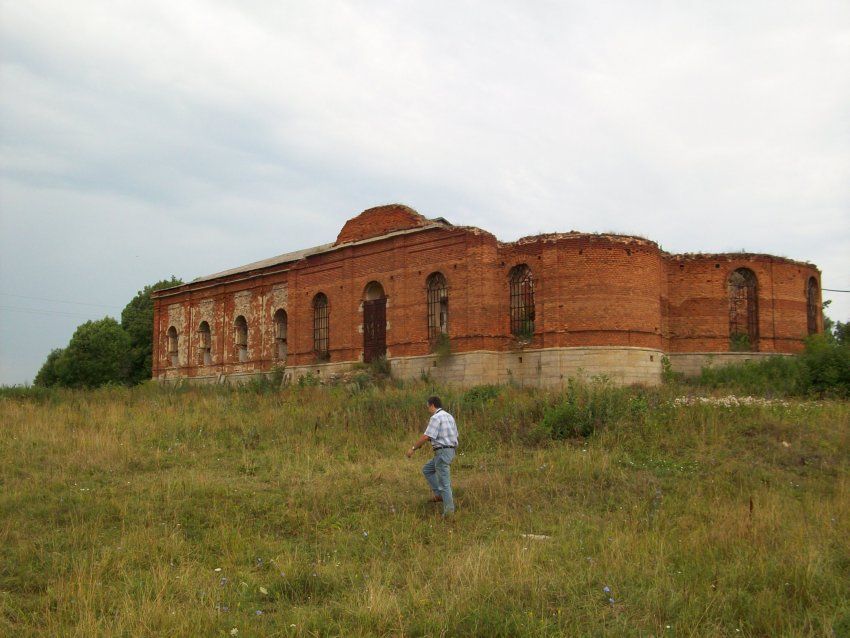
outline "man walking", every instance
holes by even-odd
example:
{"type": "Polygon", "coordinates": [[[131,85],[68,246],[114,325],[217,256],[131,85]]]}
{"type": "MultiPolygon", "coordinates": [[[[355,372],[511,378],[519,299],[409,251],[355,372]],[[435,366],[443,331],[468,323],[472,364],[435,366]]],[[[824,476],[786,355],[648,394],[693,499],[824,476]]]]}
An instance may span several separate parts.
{"type": "Polygon", "coordinates": [[[450,465],[454,459],[458,442],[458,432],[455,420],[449,413],[442,409],[442,402],[438,396],[428,397],[427,404],[431,417],[424,433],[407,452],[407,458],[412,457],[413,453],[430,440],[435,455],[423,467],[423,473],[432,490],[433,494],[430,502],[443,502],[443,517],[452,514],[455,510],[451,486],[450,465]]]}

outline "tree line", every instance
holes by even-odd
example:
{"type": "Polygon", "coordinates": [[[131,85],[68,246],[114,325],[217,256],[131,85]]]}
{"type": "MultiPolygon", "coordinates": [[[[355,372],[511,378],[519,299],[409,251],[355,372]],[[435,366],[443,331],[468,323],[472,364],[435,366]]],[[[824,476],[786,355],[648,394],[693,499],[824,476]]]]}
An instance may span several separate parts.
{"type": "Polygon", "coordinates": [[[154,291],[179,285],[184,281],[173,277],[144,287],[122,310],[120,323],[109,315],[99,320],[90,320],[78,326],[66,347],[52,350],[34,379],[34,386],[47,387],[92,388],[110,384],[135,385],[151,378],[153,345],[153,302],[150,294],[154,291]]]}

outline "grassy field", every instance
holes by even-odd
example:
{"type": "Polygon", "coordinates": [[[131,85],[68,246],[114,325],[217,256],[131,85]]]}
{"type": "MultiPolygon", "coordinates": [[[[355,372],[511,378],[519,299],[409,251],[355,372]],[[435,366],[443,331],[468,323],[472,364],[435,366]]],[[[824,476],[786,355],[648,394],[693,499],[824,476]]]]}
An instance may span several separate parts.
{"type": "Polygon", "coordinates": [[[712,636],[850,636],[850,402],[703,400],[675,387],[652,390],[579,389],[577,404],[597,406],[583,435],[553,441],[547,430],[558,416],[563,394],[518,388],[438,389],[461,429],[461,448],[452,469],[459,512],[443,522],[420,472],[425,450],[409,461],[403,454],[425,426],[428,385],[390,383],[385,386],[294,387],[277,392],[145,387],[84,392],[59,391],[0,394],[0,611],[0,634],[7,636],[712,636]]]}

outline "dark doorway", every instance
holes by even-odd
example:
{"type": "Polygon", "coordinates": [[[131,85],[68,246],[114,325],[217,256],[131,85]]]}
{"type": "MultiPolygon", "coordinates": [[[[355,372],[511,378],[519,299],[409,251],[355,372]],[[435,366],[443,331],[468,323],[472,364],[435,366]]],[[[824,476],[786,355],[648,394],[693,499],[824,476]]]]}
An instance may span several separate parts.
{"type": "Polygon", "coordinates": [[[386,309],[387,299],[380,284],[375,281],[367,286],[364,296],[363,308],[364,312],[364,362],[369,363],[386,355],[386,309]]]}

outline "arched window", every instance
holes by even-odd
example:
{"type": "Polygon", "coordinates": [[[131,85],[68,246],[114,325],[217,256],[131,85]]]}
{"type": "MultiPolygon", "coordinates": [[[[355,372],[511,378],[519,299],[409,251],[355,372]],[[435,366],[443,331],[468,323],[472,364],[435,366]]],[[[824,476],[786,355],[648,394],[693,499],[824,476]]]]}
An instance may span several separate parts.
{"type": "Polygon", "coordinates": [[[287,356],[288,346],[287,336],[288,326],[287,312],[282,309],[278,309],[275,313],[273,318],[274,328],[274,336],[276,347],[276,359],[285,361],[287,356]]]}
{"type": "Polygon", "coordinates": [[[235,339],[235,345],[237,352],[238,359],[240,362],[244,362],[248,360],[248,326],[247,321],[244,316],[240,315],[236,319],[234,323],[235,339]]]}
{"type": "Polygon", "coordinates": [[[531,269],[525,264],[521,264],[514,267],[510,272],[510,329],[512,334],[519,338],[530,339],[534,332],[535,313],[534,290],[534,283],[531,269]]]}
{"type": "Polygon", "coordinates": [[[314,297],[313,304],[313,311],[314,353],[318,359],[326,360],[329,356],[329,316],[328,299],[324,293],[319,293],[314,297]]]}
{"type": "Polygon", "coordinates": [[[448,299],[446,279],[443,274],[439,272],[435,272],[427,278],[427,308],[428,336],[429,340],[432,344],[436,342],[441,335],[448,334],[448,299]]]}
{"type": "Polygon", "coordinates": [[[810,277],[808,281],[807,290],[807,326],[809,335],[817,334],[818,330],[819,302],[819,296],[818,283],[814,277],[810,277]]]}
{"type": "Polygon", "coordinates": [[[728,280],[730,350],[735,351],[757,351],[759,335],[758,302],[758,289],[756,276],[750,269],[740,268],[731,273],[728,280]]]}
{"type": "Polygon", "coordinates": [[[199,326],[198,331],[198,339],[199,361],[199,365],[209,365],[212,363],[211,350],[211,332],[209,324],[207,321],[202,321],[199,326]]]}
{"type": "Polygon", "coordinates": [[[178,332],[174,326],[170,326],[167,331],[167,354],[170,361],[170,365],[175,367],[178,366],[178,332]]]}

